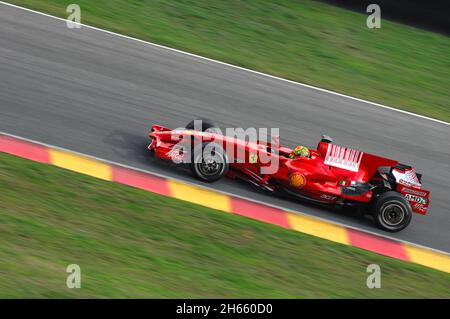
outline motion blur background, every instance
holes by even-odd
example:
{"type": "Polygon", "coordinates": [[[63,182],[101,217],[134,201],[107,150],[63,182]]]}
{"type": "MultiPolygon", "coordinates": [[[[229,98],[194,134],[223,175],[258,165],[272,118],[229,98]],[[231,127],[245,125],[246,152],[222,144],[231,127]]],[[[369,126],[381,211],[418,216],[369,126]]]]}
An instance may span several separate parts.
{"type": "MultiPolygon", "coordinates": [[[[195,183],[188,173],[150,160],[145,150],[150,123],[178,127],[199,116],[215,119],[223,127],[280,127],[283,145],[315,145],[323,132],[333,137],[337,143],[396,159],[418,167],[431,194],[430,216],[415,216],[410,226],[393,237],[450,252],[449,188],[450,172],[450,134],[448,125],[282,81],[84,27],[68,30],[65,22],[0,4],[0,131],[10,133],[195,183]]],[[[142,191],[0,153],[0,297],[253,297],[332,297],[371,298],[440,297],[450,296],[450,274],[377,254],[179,200],[142,191]],[[82,289],[67,289],[65,268],[74,262],[82,268],[82,289]],[[366,267],[373,263],[382,265],[382,289],[368,289],[366,267]]],[[[448,10],[446,1],[376,1],[381,5],[382,29],[367,29],[366,1],[241,0],[10,0],[15,4],[67,19],[66,6],[79,3],[83,23],[270,74],[395,107],[444,121],[450,121],[450,40],[448,36],[448,10]]],[[[211,187],[378,233],[368,219],[359,219],[310,205],[266,195],[233,181],[223,180],[211,187]]],[[[426,252],[417,258],[448,268],[447,257],[426,252]]],[[[204,194],[191,192],[191,198],[204,194]]]]}

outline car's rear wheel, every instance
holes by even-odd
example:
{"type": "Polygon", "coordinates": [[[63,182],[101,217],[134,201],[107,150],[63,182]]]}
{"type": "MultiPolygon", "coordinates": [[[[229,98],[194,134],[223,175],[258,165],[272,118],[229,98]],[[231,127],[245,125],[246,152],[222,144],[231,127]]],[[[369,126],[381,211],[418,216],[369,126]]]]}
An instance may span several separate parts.
{"type": "Polygon", "coordinates": [[[388,191],[378,196],[375,200],[373,213],[375,222],[380,228],[390,232],[397,232],[407,227],[412,219],[412,210],[410,205],[403,195],[393,191],[388,191]]]}
{"type": "Polygon", "coordinates": [[[207,182],[212,182],[216,181],[225,176],[228,171],[229,165],[228,158],[223,148],[219,144],[215,143],[204,143],[192,151],[192,160],[190,164],[191,171],[196,178],[202,181],[207,182]]]}

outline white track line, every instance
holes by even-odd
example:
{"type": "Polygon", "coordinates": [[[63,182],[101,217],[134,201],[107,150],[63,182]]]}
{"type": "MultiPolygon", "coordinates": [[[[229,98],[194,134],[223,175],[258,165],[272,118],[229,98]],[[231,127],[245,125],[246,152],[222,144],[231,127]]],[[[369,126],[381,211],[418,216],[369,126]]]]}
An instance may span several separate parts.
{"type": "MultiPolygon", "coordinates": [[[[166,179],[186,184],[218,193],[241,199],[263,205],[272,207],[283,211],[290,212],[314,218],[321,221],[341,226],[347,228],[359,231],[388,239],[393,241],[402,243],[417,247],[423,248],[438,253],[450,256],[450,252],[447,252],[426,246],[374,232],[354,226],[349,225],[336,221],[328,220],[328,219],[291,209],[247,197],[216,189],[189,181],[142,169],[97,157],[57,146],[37,141],[1,131],[0,130],[0,135],[8,136],[17,139],[40,145],[45,147],[63,151],[86,157],[97,161],[121,167],[166,179]]],[[[50,163],[49,165],[55,166],[50,163]]]]}
{"type": "MultiPolygon", "coordinates": [[[[416,117],[436,122],[442,124],[450,126],[450,123],[440,120],[414,113],[388,106],[377,103],[354,97],[329,90],[298,82],[249,69],[227,63],[191,53],[150,42],[102,29],[81,23],[80,25],[87,28],[123,38],[135,41],[167,50],[197,58],[247,72],[296,85],[305,87],[327,93],[347,98],[352,100],[369,104],[416,117]]],[[[68,21],[65,19],[61,18],[26,8],[2,1],[0,1],[1,4],[37,14],[62,21],[68,21]]]]}

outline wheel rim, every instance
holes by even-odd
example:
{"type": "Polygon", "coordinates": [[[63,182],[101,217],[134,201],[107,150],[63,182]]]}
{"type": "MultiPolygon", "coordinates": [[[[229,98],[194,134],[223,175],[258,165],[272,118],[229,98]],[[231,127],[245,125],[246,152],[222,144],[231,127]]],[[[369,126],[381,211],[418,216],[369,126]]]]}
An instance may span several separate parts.
{"type": "Polygon", "coordinates": [[[217,154],[213,155],[208,155],[202,158],[202,162],[198,164],[198,168],[201,174],[205,176],[210,176],[215,175],[221,172],[223,167],[223,162],[222,164],[217,154]]]}
{"type": "Polygon", "coordinates": [[[390,226],[397,226],[403,222],[405,216],[405,212],[404,208],[397,204],[390,204],[383,209],[381,216],[385,224],[389,225],[390,226]]]}

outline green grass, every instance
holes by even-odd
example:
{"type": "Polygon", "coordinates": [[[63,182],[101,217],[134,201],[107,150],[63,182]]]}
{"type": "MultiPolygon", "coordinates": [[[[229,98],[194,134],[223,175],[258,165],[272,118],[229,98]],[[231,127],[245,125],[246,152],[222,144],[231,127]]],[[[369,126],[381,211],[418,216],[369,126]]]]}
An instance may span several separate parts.
{"type": "Polygon", "coordinates": [[[221,212],[75,173],[0,153],[0,298],[21,297],[53,298],[58,297],[133,297],[137,298],[156,297],[272,297],[276,298],[343,297],[450,297],[450,275],[442,272],[388,258],[355,248],[331,242],[242,217],[221,212]],[[366,267],[371,263],[380,264],[382,273],[382,289],[368,289],[366,285],[366,267]],[[80,264],[82,276],[81,289],[67,289],[65,268],[70,264],[80,264]]]}
{"type": "MultiPolygon", "coordinates": [[[[82,22],[170,46],[264,72],[359,97],[444,120],[450,122],[450,38],[382,19],[382,29],[367,29],[366,24],[367,15],[346,10],[316,1],[277,0],[273,1],[257,0],[246,1],[240,0],[180,0],[176,1],[158,0],[76,0],[82,9],[82,22]]],[[[66,18],[65,8],[73,0],[9,0],[9,2],[46,12],[66,18]]]]}

